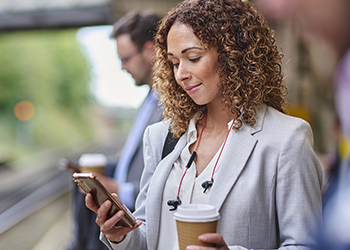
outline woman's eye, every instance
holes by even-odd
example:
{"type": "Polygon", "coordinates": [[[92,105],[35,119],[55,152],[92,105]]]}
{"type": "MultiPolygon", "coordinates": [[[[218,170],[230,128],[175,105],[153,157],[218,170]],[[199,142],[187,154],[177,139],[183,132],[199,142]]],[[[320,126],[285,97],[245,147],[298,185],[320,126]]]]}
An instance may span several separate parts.
{"type": "Polygon", "coordinates": [[[190,62],[195,62],[199,61],[200,57],[195,58],[189,59],[190,62]]]}
{"type": "Polygon", "coordinates": [[[179,65],[179,63],[176,63],[170,62],[170,65],[172,68],[180,66],[179,65]]]}

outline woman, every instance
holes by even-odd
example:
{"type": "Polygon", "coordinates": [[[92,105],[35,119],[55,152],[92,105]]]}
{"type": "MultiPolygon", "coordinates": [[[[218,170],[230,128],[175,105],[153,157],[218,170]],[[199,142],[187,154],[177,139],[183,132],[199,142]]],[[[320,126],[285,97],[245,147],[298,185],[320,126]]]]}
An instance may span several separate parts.
{"type": "Polygon", "coordinates": [[[133,230],[124,228],[118,229],[112,226],[122,217],[122,211],[106,221],[106,214],[111,202],[104,203],[99,210],[88,194],[86,200],[86,205],[98,214],[96,221],[104,235],[103,240],[110,249],[177,249],[176,228],[173,214],[178,205],[190,203],[213,204],[221,214],[216,233],[200,235],[200,241],[214,243],[216,247],[188,246],[187,249],[306,249],[315,243],[315,231],[321,224],[321,170],[313,150],[312,132],[309,125],[301,119],[289,117],[283,113],[285,88],[282,84],[281,59],[271,28],[250,3],[237,0],[193,0],[181,3],[163,19],[156,37],[155,87],[165,108],[164,113],[166,122],[158,123],[147,128],[144,135],[144,153],[145,167],[141,182],[141,191],[137,199],[135,216],[138,220],[138,228],[133,230]],[[168,129],[179,139],[173,151],[162,160],[161,155],[168,129]]]}

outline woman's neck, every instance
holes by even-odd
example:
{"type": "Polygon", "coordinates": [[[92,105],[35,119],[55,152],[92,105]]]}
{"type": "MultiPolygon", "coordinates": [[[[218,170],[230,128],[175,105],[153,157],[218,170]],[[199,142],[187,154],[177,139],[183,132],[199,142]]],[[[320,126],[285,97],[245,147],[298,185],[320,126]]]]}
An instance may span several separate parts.
{"type": "Polygon", "coordinates": [[[207,106],[207,110],[205,111],[209,114],[208,115],[206,123],[206,128],[207,132],[209,130],[215,133],[220,133],[224,130],[227,130],[227,126],[228,122],[232,120],[234,118],[232,114],[226,109],[221,105],[222,106],[207,106]]]}

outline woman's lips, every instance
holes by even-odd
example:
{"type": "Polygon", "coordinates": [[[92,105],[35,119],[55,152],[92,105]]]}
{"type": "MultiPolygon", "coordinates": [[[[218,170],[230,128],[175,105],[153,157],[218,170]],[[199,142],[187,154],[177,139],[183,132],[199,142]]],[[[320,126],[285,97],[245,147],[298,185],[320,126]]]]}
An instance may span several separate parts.
{"type": "Polygon", "coordinates": [[[190,87],[185,88],[186,92],[190,95],[194,94],[200,87],[202,84],[197,84],[199,85],[188,86],[190,87]]]}

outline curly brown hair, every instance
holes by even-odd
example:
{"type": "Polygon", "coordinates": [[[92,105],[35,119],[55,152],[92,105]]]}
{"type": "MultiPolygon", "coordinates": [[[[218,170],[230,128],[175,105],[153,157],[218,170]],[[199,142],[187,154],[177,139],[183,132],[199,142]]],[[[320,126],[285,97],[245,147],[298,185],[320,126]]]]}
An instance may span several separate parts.
{"type": "Polygon", "coordinates": [[[175,137],[179,137],[188,127],[189,121],[202,107],[194,102],[175,80],[174,74],[167,55],[167,36],[170,29],[175,22],[187,25],[193,30],[194,34],[205,48],[215,48],[219,54],[218,58],[221,90],[220,95],[225,106],[239,122],[235,129],[239,129],[243,122],[251,126],[256,123],[256,108],[264,103],[282,112],[285,104],[284,97],[287,91],[286,87],[282,84],[283,76],[281,62],[283,56],[277,47],[272,28],[251,3],[238,0],[189,0],[181,3],[164,17],[160,25],[155,39],[156,51],[156,60],[154,66],[154,89],[159,95],[160,102],[164,105],[164,120],[170,120],[170,127],[175,137]]]}

